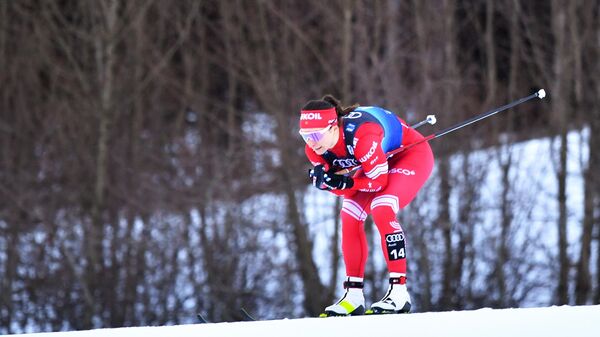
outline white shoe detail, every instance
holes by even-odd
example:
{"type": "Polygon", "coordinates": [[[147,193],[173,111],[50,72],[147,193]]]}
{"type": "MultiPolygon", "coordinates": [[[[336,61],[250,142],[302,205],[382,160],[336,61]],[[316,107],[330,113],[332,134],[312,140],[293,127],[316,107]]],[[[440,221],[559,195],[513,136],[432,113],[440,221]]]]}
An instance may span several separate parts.
{"type": "Polygon", "coordinates": [[[409,312],[411,305],[411,300],[405,284],[390,284],[390,285],[386,294],[380,301],[376,302],[371,305],[371,310],[376,313],[383,312],[396,312],[394,313],[409,312]]]}
{"type": "Polygon", "coordinates": [[[349,288],[343,296],[336,303],[325,308],[325,313],[330,316],[341,315],[339,316],[354,315],[360,315],[364,313],[365,303],[364,297],[362,289],[349,288]]]}

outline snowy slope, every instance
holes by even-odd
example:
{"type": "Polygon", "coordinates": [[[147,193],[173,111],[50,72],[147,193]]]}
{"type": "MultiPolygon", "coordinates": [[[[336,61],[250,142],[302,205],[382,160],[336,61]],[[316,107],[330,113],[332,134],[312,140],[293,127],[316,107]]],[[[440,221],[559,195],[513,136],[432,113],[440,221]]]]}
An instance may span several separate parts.
{"type": "Polygon", "coordinates": [[[246,322],[185,325],[162,327],[151,327],[108,329],[72,332],[32,334],[37,337],[90,337],[99,336],[130,337],[199,336],[206,337],[215,336],[274,337],[287,336],[324,336],[328,337],[341,336],[386,336],[431,337],[452,336],[468,337],[497,336],[541,336],[545,337],[560,336],[600,336],[600,305],[595,306],[559,307],[496,310],[488,309],[434,313],[421,313],[405,315],[365,316],[342,318],[315,318],[246,322]]]}

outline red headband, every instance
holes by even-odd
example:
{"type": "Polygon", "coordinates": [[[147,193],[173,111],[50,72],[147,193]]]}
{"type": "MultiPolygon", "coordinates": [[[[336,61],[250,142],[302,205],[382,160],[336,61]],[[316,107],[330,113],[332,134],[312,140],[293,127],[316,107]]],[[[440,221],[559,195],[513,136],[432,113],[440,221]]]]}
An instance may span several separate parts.
{"type": "Polygon", "coordinates": [[[300,118],[300,128],[303,129],[324,128],[333,123],[337,120],[337,116],[336,111],[334,106],[332,108],[320,110],[302,110],[300,118]]]}

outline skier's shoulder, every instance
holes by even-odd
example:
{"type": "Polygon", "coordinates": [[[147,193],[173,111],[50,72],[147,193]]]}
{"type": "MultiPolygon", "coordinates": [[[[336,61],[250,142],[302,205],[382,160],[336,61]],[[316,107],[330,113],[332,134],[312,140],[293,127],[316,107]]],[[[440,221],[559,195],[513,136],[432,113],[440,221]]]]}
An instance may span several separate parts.
{"type": "Polygon", "coordinates": [[[364,139],[382,138],[384,134],[384,130],[382,126],[378,123],[369,121],[362,124],[358,127],[355,133],[355,138],[356,142],[355,146],[364,139]]]}

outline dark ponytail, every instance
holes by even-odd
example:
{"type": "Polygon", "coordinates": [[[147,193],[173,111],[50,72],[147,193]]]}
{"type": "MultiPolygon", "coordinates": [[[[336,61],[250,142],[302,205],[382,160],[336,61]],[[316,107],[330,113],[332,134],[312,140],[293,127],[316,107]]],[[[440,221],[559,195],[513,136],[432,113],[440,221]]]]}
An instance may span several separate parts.
{"type": "Polygon", "coordinates": [[[350,106],[344,107],[342,106],[340,101],[333,96],[333,95],[328,94],[324,96],[323,95],[322,101],[324,101],[330,104],[335,107],[336,111],[338,117],[342,117],[347,115],[351,112],[353,111],[360,106],[358,103],[356,103],[350,106]]]}

